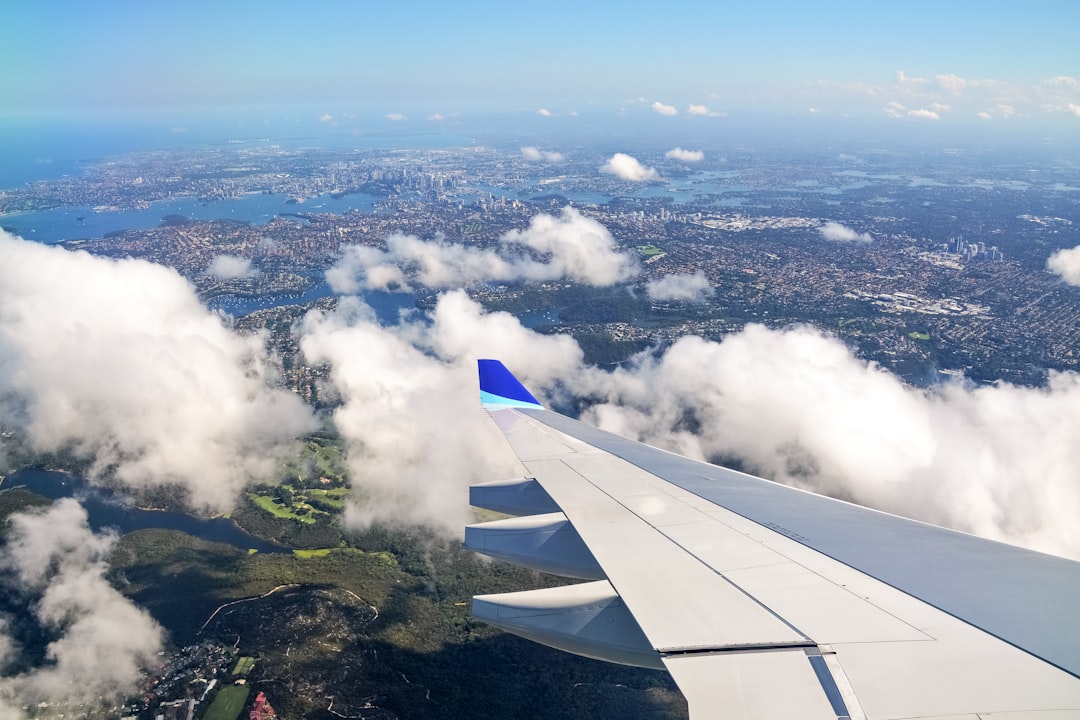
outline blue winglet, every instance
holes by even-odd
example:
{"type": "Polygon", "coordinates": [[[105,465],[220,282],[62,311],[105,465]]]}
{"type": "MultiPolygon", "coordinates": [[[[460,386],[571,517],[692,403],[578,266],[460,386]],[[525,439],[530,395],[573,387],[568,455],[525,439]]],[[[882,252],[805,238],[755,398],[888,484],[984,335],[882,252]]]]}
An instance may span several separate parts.
{"type": "Polygon", "coordinates": [[[489,359],[479,359],[478,366],[481,402],[485,409],[518,408],[544,409],[536,399],[499,360],[489,359]]]}

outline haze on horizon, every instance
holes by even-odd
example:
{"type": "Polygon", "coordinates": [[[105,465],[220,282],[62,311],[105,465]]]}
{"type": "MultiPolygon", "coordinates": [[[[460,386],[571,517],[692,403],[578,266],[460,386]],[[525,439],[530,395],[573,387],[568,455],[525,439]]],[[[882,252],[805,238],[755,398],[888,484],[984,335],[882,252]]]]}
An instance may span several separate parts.
{"type": "Polygon", "coordinates": [[[732,8],[701,2],[668,3],[661,12],[618,11],[558,1],[539,9],[473,1],[451,4],[423,2],[400,6],[330,2],[303,8],[278,2],[194,3],[167,6],[122,2],[100,6],[53,0],[9,9],[0,32],[0,63],[21,70],[0,76],[1,121],[35,118],[182,121],[207,115],[237,113],[271,128],[420,131],[459,127],[473,117],[514,116],[522,129],[559,132],[587,126],[705,134],[768,119],[789,128],[868,126],[879,133],[1022,133],[1034,142],[1052,133],[1070,137],[1080,125],[1080,82],[1075,64],[1073,29],[1080,24],[1080,5],[1052,0],[1026,4],[963,1],[944,5],[921,1],[872,8],[839,1],[809,6],[782,0],[732,8]]]}

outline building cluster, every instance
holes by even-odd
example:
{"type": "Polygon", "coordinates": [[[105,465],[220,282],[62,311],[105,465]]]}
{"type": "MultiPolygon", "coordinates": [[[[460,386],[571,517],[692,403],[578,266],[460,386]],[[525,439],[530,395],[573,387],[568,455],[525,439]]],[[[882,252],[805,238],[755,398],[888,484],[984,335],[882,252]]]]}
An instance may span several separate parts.
{"type": "Polygon", "coordinates": [[[957,236],[938,246],[938,251],[958,255],[960,260],[964,262],[976,260],[984,260],[998,262],[1004,260],[1004,254],[995,246],[988,247],[984,241],[970,243],[965,241],[963,236],[957,236]]]}

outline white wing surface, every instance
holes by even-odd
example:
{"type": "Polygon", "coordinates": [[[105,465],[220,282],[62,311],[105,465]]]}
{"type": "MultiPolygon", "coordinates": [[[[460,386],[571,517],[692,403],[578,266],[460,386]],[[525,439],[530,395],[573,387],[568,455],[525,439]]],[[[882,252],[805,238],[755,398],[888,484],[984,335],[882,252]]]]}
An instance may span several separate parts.
{"type": "Polygon", "coordinates": [[[589,581],[558,588],[474,597],[472,615],[508,631],[570,652],[614,662],[667,669],[685,695],[693,718],[926,718],[1019,720],[1080,718],[1080,564],[863,508],[685,458],[615,436],[544,409],[497,360],[480,360],[482,401],[527,470],[527,477],[471,487],[471,503],[520,517],[467,527],[466,547],[529,567],[589,581]]]}

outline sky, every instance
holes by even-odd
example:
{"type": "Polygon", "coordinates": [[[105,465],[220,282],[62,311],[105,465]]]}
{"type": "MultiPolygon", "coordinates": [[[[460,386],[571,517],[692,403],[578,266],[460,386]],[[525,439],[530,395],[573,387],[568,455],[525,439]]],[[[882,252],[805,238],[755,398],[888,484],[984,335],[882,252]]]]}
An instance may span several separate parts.
{"type": "Polygon", "coordinates": [[[566,122],[589,116],[633,115],[672,122],[704,122],[758,115],[871,119],[875,121],[964,125],[1037,122],[1069,128],[1080,127],[1080,54],[1074,42],[1080,6],[1068,0],[879,3],[766,1],[752,3],[672,2],[651,6],[611,6],[557,0],[539,5],[479,1],[378,3],[322,2],[300,5],[275,1],[145,3],[120,0],[104,4],[48,0],[8,5],[0,33],[0,93],[4,116],[135,116],[232,110],[294,113],[341,122],[360,112],[387,122],[435,123],[479,114],[519,114],[566,122]]]}

